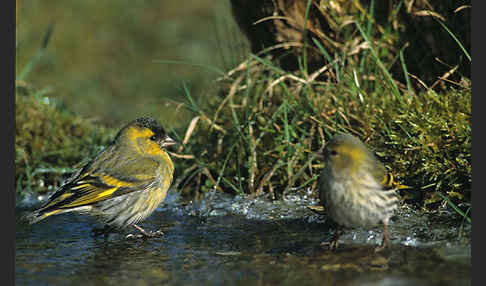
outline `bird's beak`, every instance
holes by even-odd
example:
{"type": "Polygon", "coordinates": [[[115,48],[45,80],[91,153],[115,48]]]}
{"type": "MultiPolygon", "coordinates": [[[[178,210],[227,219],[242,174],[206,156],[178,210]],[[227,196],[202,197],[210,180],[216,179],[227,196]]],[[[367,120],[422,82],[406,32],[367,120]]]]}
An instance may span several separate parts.
{"type": "Polygon", "coordinates": [[[168,136],[167,136],[165,137],[164,137],[162,141],[160,143],[161,147],[165,147],[178,144],[177,142],[168,136]]]}

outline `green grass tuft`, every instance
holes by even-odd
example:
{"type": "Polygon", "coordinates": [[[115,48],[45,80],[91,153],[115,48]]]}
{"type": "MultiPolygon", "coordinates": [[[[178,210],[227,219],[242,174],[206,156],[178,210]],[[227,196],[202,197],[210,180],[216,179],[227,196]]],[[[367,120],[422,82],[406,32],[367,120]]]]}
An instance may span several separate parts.
{"type": "Polygon", "coordinates": [[[412,188],[400,191],[402,202],[432,209],[447,203],[461,215],[470,214],[471,166],[471,96],[470,79],[464,77],[461,82],[440,83],[448,78],[443,76],[432,88],[420,84],[415,90],[410,81],[420,79],[410,76],[403,51],[407,46],[389,47],[386,40],[394,36],[385,26],[382,33],[373,32],[373,19],[365,18],[355,23],[366,46],[359,56],[335,53],[333,58],[315,38],[314,43],[329,63],[310,75],[302,64],[298,71],[290,72],[284,70],[268,56],[250,55],[246,61],[220,79],[221,91],[205,104],[197,107],[196,123],[190,131],[184,146],[184,151],[194,155],[195,159],[181,161],[178,168],[191,171],[181,174],[177,181],[182,193],[198,195],[211,189],[234,193],[267,194],[272,198],[279,198],[288,192],[310,187],[316,194],[317,180],[322,164],[311,153],[317,151],[337,132],[349,132],[361,138],[402,183],[412,188]],[[404,83],[392,77],[389,68],[397,63],[403,69],[404,83]]]}

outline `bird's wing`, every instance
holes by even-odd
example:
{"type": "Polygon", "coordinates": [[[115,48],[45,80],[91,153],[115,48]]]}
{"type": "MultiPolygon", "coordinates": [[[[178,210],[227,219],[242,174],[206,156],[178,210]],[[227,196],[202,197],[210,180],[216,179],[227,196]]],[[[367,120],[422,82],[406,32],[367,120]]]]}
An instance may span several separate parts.
{"type": "Polygon", "coordinates": [[[400,182],[394,180],[394,177],[391,172],[386,172],[381,181],[380,180],[380,184],[385,188],[383,189],[392,189],[396,190],[403,189],[407,189],[411,187],[404,185],[403,185],[399,183],[400,182]]]}
{"type": "Polygon", "coordinates": [[[90,166],[86,166],[65,184],[61,186],[59,190],[50,197],[48,201],[41,209],[45,211],[60,209],[66,209],[89,205],[115,197],[135,191],[142,190],[154,182],[155,178],[156,169],[158,165],[155,161],[145,158],[136,160],[147,160],[142,162],[138,161],[129,162],[131,166],[144,166],[142,168],[133,167],[127,172],[126,165],[119,167],[114,167],[109,169],[99,170],[90,166]],[[126,169],[120,170],[123,166],[126,169]]]}

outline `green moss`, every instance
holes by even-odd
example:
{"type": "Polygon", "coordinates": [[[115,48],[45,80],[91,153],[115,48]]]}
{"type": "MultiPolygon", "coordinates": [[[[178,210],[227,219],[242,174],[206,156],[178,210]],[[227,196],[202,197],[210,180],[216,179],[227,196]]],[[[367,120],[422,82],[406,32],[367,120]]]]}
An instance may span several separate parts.
{"type": "Polygon", "coordinates": [[[16,130],[15,134],[16,172],[16,184],[17,194],[21,195],[27,191],[33,191],[41,193],[56,187],[65,179],[62,175],[69,174],[77,163],[93,155],[100,150],[100,146],[107,144],[114,132],[71,113],[66,110],[49,95],[49,89],[40,90],[29,86],[23,82],[16,82],[15,107],[16,130]]]}

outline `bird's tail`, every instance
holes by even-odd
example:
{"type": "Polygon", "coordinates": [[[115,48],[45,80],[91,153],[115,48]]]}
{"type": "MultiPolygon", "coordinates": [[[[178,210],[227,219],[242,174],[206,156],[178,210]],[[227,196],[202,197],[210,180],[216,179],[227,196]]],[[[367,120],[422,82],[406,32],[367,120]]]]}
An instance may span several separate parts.
{"type": "Polygon", "coordinates": [[[381,183],[385,188],[390,189],[398,190],[403,189],[409,189],[412,187],[405,185],[403,185],[396,181],[391,173],[390,172],[386,174],[382,182],[381,183]]]}
{"type": "Polygon", "coordinates": [[[31,224],[37,223],[38,222],[44,219],[49,216],[57,213],[61,211],[57,210],[48,212],[46,212],[42,210],[37,210],[23,216],[23,219],[31,224]]]}

